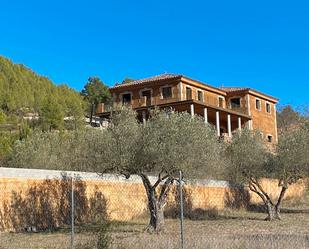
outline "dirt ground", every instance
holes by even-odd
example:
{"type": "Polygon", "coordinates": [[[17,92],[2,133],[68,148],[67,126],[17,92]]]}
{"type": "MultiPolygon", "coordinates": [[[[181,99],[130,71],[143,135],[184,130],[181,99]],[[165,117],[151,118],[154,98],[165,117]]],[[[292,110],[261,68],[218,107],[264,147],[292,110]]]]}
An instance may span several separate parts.
{"type": "MultiPolygon", "coordinates": [[[[197,220],[186,219],[184,223],[184,228],[185,248],[210,249],[237,249],[252,248],[256,249],[260,248],[301,249],[309,248],[309,198],[307,195],[305,198],[296,202],[291,202],[287,201],[282,211],[282,220],[271,222],[263,221],[267,214],[259,212],[251,212],[243,210],[227,210],[219,213],[213,217],[201,217],[197,220]]],[[[112,243],[111,248],[116,249],[150,249],[154,248],[159,249],[173,249],[180,248],[180,227],[179,220],[175,219],[166,219],[166,226],[165,231],[159,234],[149,234],[143,231],[147,224],[147,220],[143,219],[125,223],[114,223],[111,228],[112,243]]],[[[51,233],[4,233],[0,234],[0,249],[63,249],[70,248],[70,234],[68,230],[64,230],[51,233]]],[[[95,248],[85,244],[95,244],[96,237],[92,231],[94,228],[90,226],[77,229],[75,239],[76,249],[95,248]]]]}

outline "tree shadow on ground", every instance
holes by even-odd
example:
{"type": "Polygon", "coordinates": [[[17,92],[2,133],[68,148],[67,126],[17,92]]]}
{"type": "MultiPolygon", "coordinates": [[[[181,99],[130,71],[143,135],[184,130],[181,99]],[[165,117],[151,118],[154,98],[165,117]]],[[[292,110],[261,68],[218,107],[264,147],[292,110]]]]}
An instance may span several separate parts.
{"type": "MultiPolygon", "coordinates": [[[[309,214],[309,209],[297,208],[286,208],[284,207],[280,209],[280,213],[293,214],[309,214]]],[[[249,204],[247,208],[247,211],[251,212],[260,213],[266,213],[267,211],[267,210],[264,204],[249,204]]],[[[283,202],[284,204],[284,201],[283,202]]]]}
{"type": "MultiPolygon", "coordinates": [[[[0,209],[0,229],[3,230],[10,228],[10,230],[21,231],[54,231],[60,228],[67,227],[71,224],[71,179],[67,175],[63,174],[61,179],[48,179],[32,184],[29,188],[24,191],[12,191],[10,200],[3,203],[2,213],[0,209]]],[[[87,195],[85,182],[79,179],[74,179],[74,208],[75,216],[74,221],[76,225],[88,223],[95,223],[107,219],[107,202],[102,192],[99,191],[97,185],[92,193],[87,195]]]]}
{"type": "Polygon", "coordinates": [[[301,209],[285,208],[281,208],[280,212],[282,213],[293,214],[309,214],[309,209],[301,209]]]}

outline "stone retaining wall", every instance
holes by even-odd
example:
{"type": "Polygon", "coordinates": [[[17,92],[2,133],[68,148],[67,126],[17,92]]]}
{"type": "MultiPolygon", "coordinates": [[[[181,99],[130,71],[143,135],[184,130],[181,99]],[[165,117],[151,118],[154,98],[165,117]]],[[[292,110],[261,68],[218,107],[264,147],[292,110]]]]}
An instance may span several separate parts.
{"type": "MultiPolygon", "coordinates": [[[[147,203],[145,191],[139,176],[133,176],[127,179],[121,176],[107,174],[102,177],[94,173],[74,172],[66,172],[47,170],[25,169],[0,168],[0,231],[11,230],[20,230],[31,225],[44,229],[64,226],[70,224],[70,216],[71,176],[74,176],[76,224],[94,222],[99,219],[106,218],[122,221],[131,220],[143,216],[147,213],[147,203]]],[[[184,189],[185,203],[185,215],[194,216],[213,209],[236,208],[245,207],[249,204],[260,204],[259,197],[239,187],[231,186],[226,181],[204,180],[187,181],[184,189]]],[[[168,203],[166,209],[166,215],[177,215],[178,209],[177,205],[178,201],[177,186],[174,186],[168,197],[168,203]]],[[[288,190],[285,198],[299,198],[304,195],[305,185],[301,182],[292,186],[288,190]]],[[[277,181],[269,179],[262,179],[261,182],[267,192],[272,193],[271,197],[278,197],[280,189],[277,185],[277,181]]],[[[155,181],[156,177],[150,177],[150,181],[155,181]]]]}

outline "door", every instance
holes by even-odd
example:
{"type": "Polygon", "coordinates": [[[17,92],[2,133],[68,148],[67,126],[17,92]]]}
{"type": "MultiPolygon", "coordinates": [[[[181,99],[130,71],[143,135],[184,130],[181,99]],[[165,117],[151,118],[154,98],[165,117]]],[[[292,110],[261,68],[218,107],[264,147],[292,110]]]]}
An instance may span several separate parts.
{"type": "Polygon", "coordinates": [[[151,90],[146,90],[142,92],[142,97],[145,97],[146,99],[146,106],[152,105],[151,104],[151,90]]]}

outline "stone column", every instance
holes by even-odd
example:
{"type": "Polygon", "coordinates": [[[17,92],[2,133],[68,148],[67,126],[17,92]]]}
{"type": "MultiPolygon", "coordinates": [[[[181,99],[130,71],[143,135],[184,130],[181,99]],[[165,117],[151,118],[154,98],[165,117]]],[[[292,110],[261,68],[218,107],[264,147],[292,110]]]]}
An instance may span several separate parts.
{"type": "Polygon", "coordinates": [[[194,117],[194,104],[192,104],[191,103],[190,108],[191,117],[194,117]]]}
{"type": "Polygon", "coordinates": [[[217,135],[220,136],[220,120],[219,111],[216,111],[216,125],[217,135]]]}
{"type": "Polygon", "coordinates": [[[238,129],[241,130],[241,117],[238,117],[238,129]]]}
{"type": "Polygon", "coordinates": [[[249,120],[249,130],[253,130],[253,127],[252,120],[249,120]]]}
{"type": "Polygon", "coordinates": [[[144,126],[146,123],[146,113],[144,110],[142,113],[142,119],[144,126]]]}
{"type": "Polygon", "coordinates": [[[208,111],[206,107],[204,109],[204,122],[207,123],[208,123],[208,111]]]}
{"type": "Polygon", "coordinates": [[[232,136],[231,127],[231,117],[229,113],[227,116],[227,121],[228,135],[230,138],[232,136]]]}

